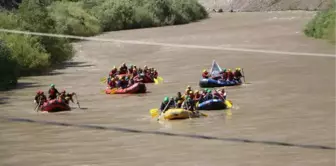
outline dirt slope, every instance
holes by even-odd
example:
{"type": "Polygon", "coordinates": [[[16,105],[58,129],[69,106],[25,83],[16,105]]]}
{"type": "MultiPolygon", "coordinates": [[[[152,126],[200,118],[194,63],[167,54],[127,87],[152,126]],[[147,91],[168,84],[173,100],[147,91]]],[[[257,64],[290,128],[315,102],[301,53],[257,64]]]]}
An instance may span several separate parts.
{"type": "Polygon", "coordinates": [[[230,10],[232,6],[233,11],[242,11],[246,12],[259,11],[273,11],[296,10],[322,10],[329,7],[328,6],[332,3],[332,0],[199,0],[200,3],[204,5],[207,9],[211,10],[216,9],[222,9],[225,11],[230,11],[230,10]]]}

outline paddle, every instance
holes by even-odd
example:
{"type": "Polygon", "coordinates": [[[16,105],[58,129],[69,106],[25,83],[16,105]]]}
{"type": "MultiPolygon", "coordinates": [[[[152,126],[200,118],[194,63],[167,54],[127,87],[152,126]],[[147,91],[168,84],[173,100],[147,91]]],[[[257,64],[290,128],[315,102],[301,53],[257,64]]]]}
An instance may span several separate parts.
{"type": "Polygon", "coordinates": [[[38,109],[41,103],[41,99],[40,99],[38,104],[36,106],[34,110],[34,111],[38,112],[40,110],[38,109]]]}
{"type": "Polygon", "coordinates": [[[164,113],[165,113],[167,108],[172,100],[170,99],[169,101],[163,110],[160,114],[158,118],[157,119],[158,122],[159,120],[164,113]]]}
{"type": "Polygon", "coordinates": [[[107,82],[107,78],[106,77],[102,77],[100,80],[101,83],[106,83],[107,82]]]}
{"type": "Polygon", "coordinates": [[[159,76],[157,77],[159,81],[163,82],[164,81],[162,77],[159,76]]]}
{"type": "Polygon", "coordinates": [[[244,79],[244,83],[246,83],[244,71],[243,67],[242,69],[243,79],[244,79]]]}
{"type": "Polygon", "coordinates": [[[154,82],[156,85],[159,84],[159,81],[155,78],[154,77],[154,82]]]}
{"type": "Polygon", "coordinates": [[[78,108],[81,109],[78,99],[76,92],[75,94],[75,98],[77,102],[78,108]]]}

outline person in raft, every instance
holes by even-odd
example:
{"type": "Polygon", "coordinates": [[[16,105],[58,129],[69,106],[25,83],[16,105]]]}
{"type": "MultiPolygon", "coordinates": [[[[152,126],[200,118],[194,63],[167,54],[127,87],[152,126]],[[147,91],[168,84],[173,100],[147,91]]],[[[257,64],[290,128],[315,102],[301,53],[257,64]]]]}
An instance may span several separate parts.
{"type": "Polygon", "coordinates": [[[48,91],[49,97],[48,95],[49,100],[52,100],[57,98],[57,94],[58,96],[60,94],[57,89],[56,89],[54,84],[52,84],[51,83],[50,88],[48,91]]]}
{"type": "MultiPolygon", "coordinates": [[[[227,81],[231,81],[235,80],[240,81],[240,78],[243,77],[242,72],[241,74],[241,70],[240,68],[236,68],[234,72],[231,71],[231,69],[227,69],[225,68],[220,72],[221,76],[222,77],[212,78],[216,80],[219,79],[221,79],[227,81]]],[[[202,73],[202,77],[206,79],[211,77],[209,73],[205,68],[202,73]]]]}
{"type": "Polygon", "coordinates": [[[205,79],[208,79],[210,76],[209,72],[205,69],[204,69],[202,73],[202,77],[205,79]]]}
{"type": "Polygon", "coordinates": [[[241,69],[240,68],[236,68],[235,72],[233,73],[234,77],[234,79],[240,82],[241,80],[240,81],[241,77],[243,77],[243,76],[241,72],[241,69]]]}
{"type": "Polygon", "coordinates": [[[74,102],[72,97],[76,94],[74,92],[72,93],[66,93],[65,89],[64,91],[63,89],[61,93],[59,96],[60,100],[66,103],[66,104],[70,104],[69,103],[70,100],[73,104],[74,102]]]}
{"type": "Polygon", "coordinates": [[[194,100],[191,98],[189,97],[191,96],[187,96],[185,101],[183,102],[182,107],[183,109],[188,110],[194,112],[196,109],[194,100]]]}
{"type": "Polygon", "coordinates": [[[175,102],[172,100],[174,100],[173,98],[169,99],[169,97],[165,97],[163,101],[160,106],[160,109],[162,113],[166,113],[164,112],[166,111],[170,108],[175,108],[175,102]]]}
{"type": "Polygon", "coordinates": [[[43,105],[43,103],[47,101],[47,98],[44,94],[44,92],[39,90],[36,94],[34,98],[34,102],[35,104],[39,104],[39,106],[43,105]]]}
{"type": "Polygon", "coordinates": [[[128,70],[128,66],[127,68],[126,63],[124,63],[120,66],[119,70],[119,74],[127,74],[128,70]]]}

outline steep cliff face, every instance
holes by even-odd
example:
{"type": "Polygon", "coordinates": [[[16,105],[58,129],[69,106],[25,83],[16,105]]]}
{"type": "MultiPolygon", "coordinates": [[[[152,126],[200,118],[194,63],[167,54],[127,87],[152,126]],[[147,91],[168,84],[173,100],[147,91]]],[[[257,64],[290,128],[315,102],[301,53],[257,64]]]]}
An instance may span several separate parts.
{"type": "Polygon", "coordinates": [[[295,10],[322,10],[327,8],[331,5],[333,0],[199,0],[200,3],[210,10],[217,9],[215,10],[221,9],[224,11],[230,11],[231,9],[234,11],[252,12],[255,11],[272,11],[295,10]]]}

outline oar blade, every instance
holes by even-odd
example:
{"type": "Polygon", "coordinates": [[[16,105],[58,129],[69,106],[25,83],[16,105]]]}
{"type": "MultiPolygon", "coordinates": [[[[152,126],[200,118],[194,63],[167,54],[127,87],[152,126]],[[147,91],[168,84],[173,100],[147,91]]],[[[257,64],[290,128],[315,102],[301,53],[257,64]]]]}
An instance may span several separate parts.
{"type": "Polygon", "coordinates": [[[159,81],[163,82],[164,81],[162,77],[158,76],[160,77],[157,77],[159,81]]]}
{"type": "Polygon", "coordinates": [[[227,100],[225,100],[226,107],[230,109],[231,107],[232,109],[233,105],[231,101],[227,100]]]}
{"type": "Polygon", "coordinates": [[[200,113],[202,116],[207,117],[208,117],[208,115],[204,113],[200,113]]]}
{"type": "Polygon", "coordinates": [[[154,82],[156,85],[160,83],[159,82],[158,80],[154,78],[154,82]]]}
{"type": "Polygon", "coordinates": [[[101,83],[106,83],[107,82],[107,78],[106,77],[102,77],[100,80],[101,83]]]}
{"type": "Polygon", "coordinates": [[[149,111],[152,117],[153,118],[158,116],[159,114],[159,113],[158,109],[154,108],[149,111]]]}

